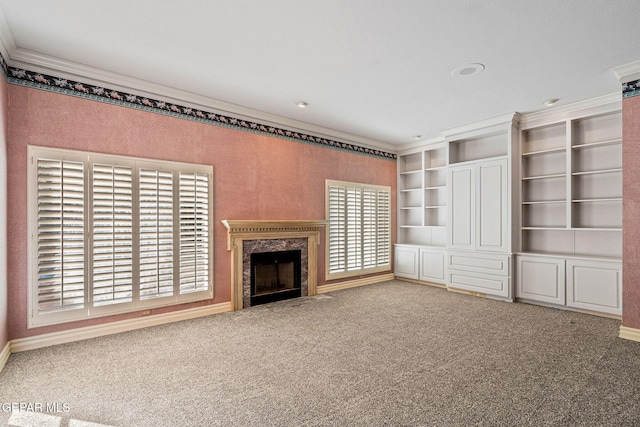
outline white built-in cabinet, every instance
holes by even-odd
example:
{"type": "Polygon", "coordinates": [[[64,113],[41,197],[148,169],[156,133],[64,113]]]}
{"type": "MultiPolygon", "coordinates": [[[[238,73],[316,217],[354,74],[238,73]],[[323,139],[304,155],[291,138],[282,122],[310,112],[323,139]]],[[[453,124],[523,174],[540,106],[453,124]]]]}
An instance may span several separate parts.
{"type": "Polygon", "coordinates": [[[617,315],[622,314],[622,270],[621,266],[622,244],[622,120],[620,100],[565,112],[556,116],[552,114],[524,116],[521,125],[521,249],[516,258],[517,279],[516,296],[519,300],[617,315]]]}
{"type": "Polygon", "coordinates": [[[605,97],[600,99],[523,115],[513,114],[443,132],[441,139],[402,150],[398,156],[398,236],[395,251],[395,274],[399,277],[444,285],[448,288],[503,299],[613,315],[622,314],[622,126],[621,103],[618,98],[605,97]]]}
{"type": "Polygon", "coordinates": [[[398,156],[398,243],[395,248],[395,276],[443,285],[445,284],[445,254],[447,219],[447,146],[443,141],[416,148],[398,156]]]}

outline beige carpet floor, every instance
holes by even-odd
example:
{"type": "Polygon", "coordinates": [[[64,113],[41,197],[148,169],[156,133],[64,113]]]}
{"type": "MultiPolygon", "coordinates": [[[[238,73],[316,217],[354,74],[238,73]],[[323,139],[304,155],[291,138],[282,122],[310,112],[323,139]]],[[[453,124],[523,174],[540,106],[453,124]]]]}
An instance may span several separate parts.
{"type": "MultiPolygon", "coordinates": [[[[399,281],[392,281],[255,307],[239,311],[15,354],[0,374],[0,402],[57,402],[68,405],[68,412],[50,414],[61,418],[61,426],[67,426],[72,419],[121,427],[168,426],[632,426],[640,426],[640,344],[618,338],[619,320],[518,303],[506,303],[448,292],[443,289],[399,281]]],[[[0,426],[7,423],[12,413],[0,411],[0,426]]]]}

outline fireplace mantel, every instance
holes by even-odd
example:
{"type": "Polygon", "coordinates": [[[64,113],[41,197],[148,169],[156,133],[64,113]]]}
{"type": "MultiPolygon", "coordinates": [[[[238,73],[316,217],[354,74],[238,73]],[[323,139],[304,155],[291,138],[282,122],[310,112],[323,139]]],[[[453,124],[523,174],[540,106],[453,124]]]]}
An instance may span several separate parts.
{"type": "Polygon", "coordinates": [[[250,240],[286,239],[297,238],[306,238],[308,243],[308,296],[317,295],[317,249],[320,239],[320,231],[327,223],[323,220],[221,220],[228,233],[227,245],[231,255],[231,293],[233,309],[238,310],[243,309],[243,241],[250,240]]]}

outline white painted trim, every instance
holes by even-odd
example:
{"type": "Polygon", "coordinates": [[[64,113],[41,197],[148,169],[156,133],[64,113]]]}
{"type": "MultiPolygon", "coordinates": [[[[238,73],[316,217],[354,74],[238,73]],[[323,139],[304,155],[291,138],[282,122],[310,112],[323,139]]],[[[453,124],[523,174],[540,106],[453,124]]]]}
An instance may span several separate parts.
{"type": "Polygon", "coordinates": [[[522,115],[520,121],[520,130],[525,130],[529,128],[547,124],[578,116],[587,116],[607,113],[622,110],[622,92],[620,91],[615,93],[556,107],[525,114],[522,115]]]}
{"type": "Polygon", "coordinates": [[[619,337],[625,339],[640,342],[640,329],[637,329],[624,326],[620,326],[620,330],[619,337]]]}
{"type": "Polygon", "coordinates": [[[632,63],[613,68],[611,70],[615,75],[620,82],[622,84],[640,79],[640,60],[632,63]]]}
{"type": "Polygon", "coordinates": [[[369,277],[358,279],[332,284],[322,286],[318,286],[317,290],[317,294],[320,294],[337,291],[350,288],[366,285],[387,281],[396,279],[395,278],[394,274],[391,272],[387,274],[369,277]]]}
{"type": "Polygon", "coordinates": [[[25,351],[60,344],[114,334],[159,325],[232,311],[233,307],[231,301],[217,304],[150,316],[79,328],[66,331],[57,332],[12,340],[10,348],[12,353],[25,351]]]}
{"type": "Polygon", "coordinates": [[[12,344],[11,341],[7,342],[1,353],[0,354],[0,373],[8,360],[11,354],[11,348],[12,344]]]}
{"type": "Polygon", "coordinates": [[[473,136],[477,134],[485,134],[488,128],[503,126],[510,123],[515,124],[519,123],[521,115],[517,112],[513,112],[496,117],[460,126],[442,131],[441,134],[447,139],[467,137],[473,136]]]}

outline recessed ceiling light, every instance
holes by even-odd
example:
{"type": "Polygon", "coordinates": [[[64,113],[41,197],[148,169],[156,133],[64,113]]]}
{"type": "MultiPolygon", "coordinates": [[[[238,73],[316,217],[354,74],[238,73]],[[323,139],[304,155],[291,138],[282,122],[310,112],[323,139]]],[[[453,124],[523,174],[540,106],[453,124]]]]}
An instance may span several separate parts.
{"type": "Polygon", "coordinates": [[[301,108],[305,108],[309,105],[308,102],[303,101],[300,101],[296,102],[296,105],[301,108]]]}
{"type": "Polygon", "coordinates": [[[414,134],[413,139],[418,140],[422,138],[422,135],[418,134],[419,135],[415,135],[414,134]]]}
{"type": "Polygon", "coordinates": [[[464,65],[458,67],[451,72],[452,77],[457,78],[464,78],[479,74],[484,71],[485,67],[483,64],[477,63],[472,63],[464,65]]]}
{"type": "Polygon", "coordinates": [[[557,98],[552,98],[545,101],[544,100],[544,105],[547,106],[551,106],[558,102],[560,100],[557,98]]]}

